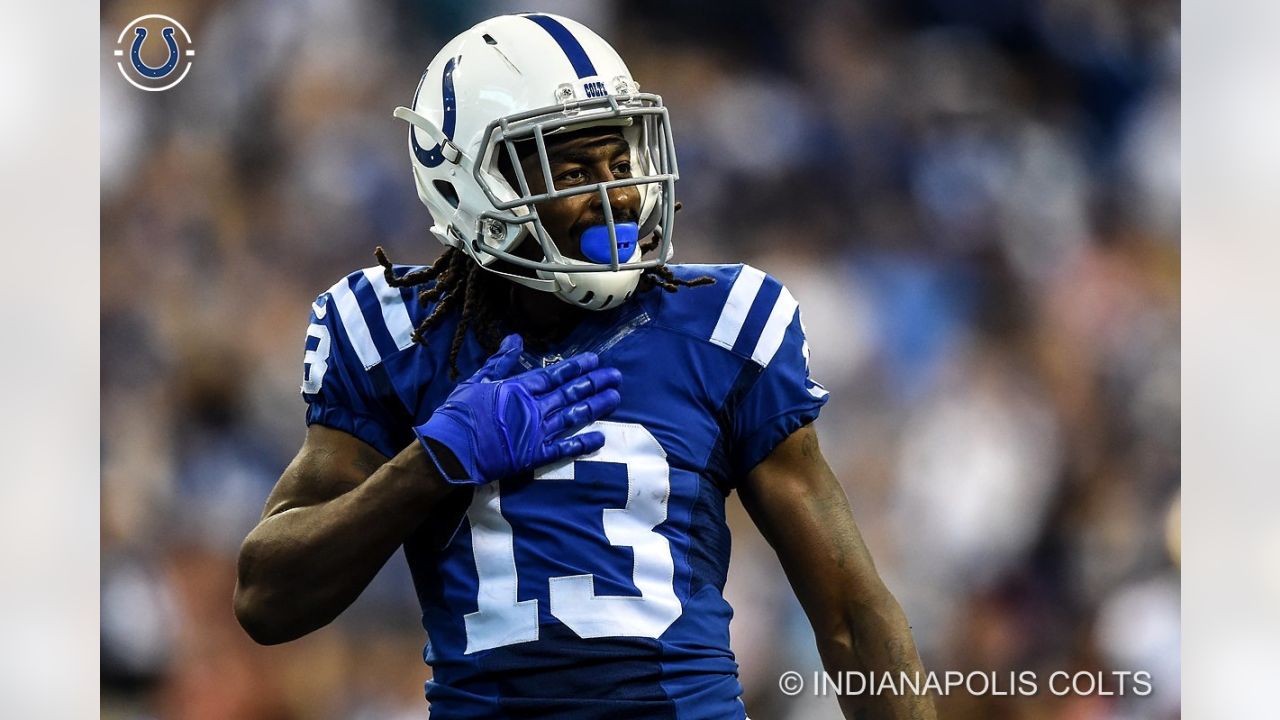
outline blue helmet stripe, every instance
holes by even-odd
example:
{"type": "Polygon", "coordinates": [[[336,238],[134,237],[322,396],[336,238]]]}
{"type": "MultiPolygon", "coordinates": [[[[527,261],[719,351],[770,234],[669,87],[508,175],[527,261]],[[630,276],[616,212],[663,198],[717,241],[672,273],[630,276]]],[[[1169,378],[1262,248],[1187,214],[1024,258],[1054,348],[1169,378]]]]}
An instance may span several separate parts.
{"type": "Polygon", "coordinates": [[[524,16],[542,27],[559,45],[570,61],[579,78],[584,78],[597,75],[597,71],[581,44],[568,28],[552,17],[539,14],[529,14],[524,16]]]}

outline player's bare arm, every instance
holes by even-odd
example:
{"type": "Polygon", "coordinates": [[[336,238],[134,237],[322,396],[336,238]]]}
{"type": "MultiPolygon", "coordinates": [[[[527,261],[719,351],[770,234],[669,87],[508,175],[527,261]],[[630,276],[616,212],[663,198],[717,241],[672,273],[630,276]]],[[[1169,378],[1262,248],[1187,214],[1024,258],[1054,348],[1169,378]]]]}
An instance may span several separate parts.
{"type": "Polygon", "coordinates": [[[601,433],[569,434],[617,407],[619,375],[613,368],[599,368],[595,354],[574,356],[553,367],[518,373],[522,342],[512,335],[473,377],[459,385],[425,423],[413,429],[419,439],[390,460],[350,434],[313,424],[302,449],[270,495],[262,520],[242,545],[235,602],[237,618],[253,638],[263,644],[289,641],[327,624],[355,600],[394,551],[424,522],[448,522],[436,513],[443,500],[472,486],[595,450],[605,443],[601,433]]]}
{"type": "MultiPolygon", "coordinates": [[[[905,614],[880,577],[853,518],[846,495],[820,451],[816,431],[808,424],[791,435],[749,473],[739,489],[744,506],[775,551],[812,625],[826,671],[832,674],[852,670],[862,671],[924,673],[905,614]]],[[[881,694],[841,694],[841,709],[850,720],[930,720],[936,717],[932,700],[926,696],[881,694]]]]}
{"type": "Polygon", "coordinates": [[[235,613],[245,630],[259,643],[274,644],[295,639],[329,623],[354,601],[403,541],[449,493],[464,492],[443,482],[418,442],[411,444],[391,460],[352,435],[320,425],[309,427],[304,444],[271,493],[258,525],[246,538],[239,553],[235,613]]]}

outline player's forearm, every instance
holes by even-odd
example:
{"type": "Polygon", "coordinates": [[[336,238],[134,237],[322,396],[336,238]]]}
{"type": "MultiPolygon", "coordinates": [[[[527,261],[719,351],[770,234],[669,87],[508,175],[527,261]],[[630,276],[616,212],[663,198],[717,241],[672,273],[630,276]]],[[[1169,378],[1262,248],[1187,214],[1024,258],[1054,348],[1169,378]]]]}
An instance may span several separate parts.
{"type": "MultiPolygon", "coordinates": [[[[900,672],[923,683],[924,670],[906,618],[896,599],[886,590],[873,599],[851,606],[830,629],[822,630],[815,628],[825,669],[830,675],[852,671],[880,676],[891,673],[895,687],[902,687],[900,672]]],[[[925,695],[883,693],[841,694],[840,703],[844,716],[850,720],[937,720],[932,699],[925,695]]]]}
{"type": "Polygon", "coordinates": [[[266,516],[247,537],[240,551],[235,602],[236,614],[242,626],[258,643],[273,644],[295,639],[329,623],[355,600],[393,553],[454,488],[443,482],[416,442],[377,469],[359,487],[323,503],[280,510],[266,516]]]}

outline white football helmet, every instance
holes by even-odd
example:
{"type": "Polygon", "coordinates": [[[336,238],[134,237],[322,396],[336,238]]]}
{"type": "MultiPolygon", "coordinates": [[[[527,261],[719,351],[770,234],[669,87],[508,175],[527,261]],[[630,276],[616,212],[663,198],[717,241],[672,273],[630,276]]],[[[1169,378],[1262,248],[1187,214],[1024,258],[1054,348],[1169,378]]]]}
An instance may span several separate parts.
{"type": "Polygon", "coordinates": [[[464,251],[482,267],[529,287],[549,292],[578,307],[601,310],[617,306],[633,294],[643,269],[663,264],[671,257],[677,168],[667,111],[658,95],[642,93],[617,52],[594,32],[572,20],[554,15],[531,13],[496,17],[476,25],[448,42],[429,65],[418,85],[412,108],[398,107],[394,115],[410,123],[409,150],[417,192],[435,220],[431,231],[442,243],[464,251]],[[619,126],[631,149],[632,177],[556,190],[551,175],[546,136],[598,125],[619,126]],[[534,203],[585,193],[599,193],[608,232],[607,262],[587,262],[565,257],[551,240],[539,217],[534,203]],[[609,189],[633,185],[641,196],[638,235],[619,252],[619,239],[608,197],[609,189]],[[515,143],[530,140],[536,147],[547,192],[533,195],[516,154],[515,143]],[[532,234],[544,253],[541,262],[518,256],[512,251],[532,234]],[[519,187],[512,187],[499,170],[500,147],[511,156],[519,187]],[[658,230],[661,241],[653,258],[643,260],[640,242],[658,230]],[[530,276],[498,271],[492,264],[499,259],[534,272],[530,276]]]}

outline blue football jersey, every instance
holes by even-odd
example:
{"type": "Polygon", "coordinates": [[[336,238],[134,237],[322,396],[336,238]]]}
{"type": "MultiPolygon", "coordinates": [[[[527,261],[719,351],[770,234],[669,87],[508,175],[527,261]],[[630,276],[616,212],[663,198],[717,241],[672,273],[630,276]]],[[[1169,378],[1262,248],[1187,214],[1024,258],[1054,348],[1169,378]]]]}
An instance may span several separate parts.
{"type": "MultiPolygon", "coordinates": [[[[744,718],[736,665],[729,643],[730,607],[722,596],[731,550],[723,503],[738,481],[795,430],[815,419],[828,393],[808,376],[808,351],[797,303],[778,281],[749,265],[672,265],[682,279],[711,275],[714,285],[642,293],[616,309],[589,315],[565,340],[543,354],[525,353],[521,362],[534,368],[578,352],[593,351],[623,374],[621,408],[590,428],[605,433],[606,445],[593,454],[476,488],[451,520],[443,510],[406,541],[405,547],[429,640],[423,655],[434,671],[425,691],[436,720],[491,718],[715,718],[744,718]]],[[[346,276],[315,301],[307,336],[302,387],[309,421],[348,432],[391,457],[415,440],[410,427],[425,421],[455,385],[447,361],[457,313],[431,331],[424,346],[411,341],[412,330],[432,308],[418,306],[417,290],[390,288],[379,267],[346,276]]],[[[469,334],[457,360],[463,378],[477,370],[487,355],[469,334]]]]}

